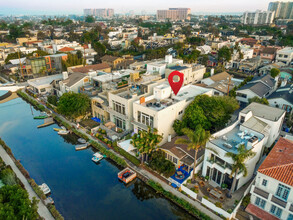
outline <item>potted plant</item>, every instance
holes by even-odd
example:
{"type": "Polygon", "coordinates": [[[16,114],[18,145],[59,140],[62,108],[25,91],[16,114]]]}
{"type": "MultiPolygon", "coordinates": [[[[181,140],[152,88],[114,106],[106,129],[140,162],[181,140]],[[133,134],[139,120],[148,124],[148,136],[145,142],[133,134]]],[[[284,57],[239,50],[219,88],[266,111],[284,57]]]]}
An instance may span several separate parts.
{"type": "Polygon", "coordinates": [[[208,181],[209,180],[209,176],[205,176],[205,181],[208,181]]]}

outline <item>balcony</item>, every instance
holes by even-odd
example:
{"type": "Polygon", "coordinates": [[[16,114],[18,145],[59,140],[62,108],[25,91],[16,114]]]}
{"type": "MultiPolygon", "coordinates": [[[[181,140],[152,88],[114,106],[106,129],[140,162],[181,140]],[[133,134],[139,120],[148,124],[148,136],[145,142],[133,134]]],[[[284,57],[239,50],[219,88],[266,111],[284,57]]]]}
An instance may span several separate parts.
{"type": "Polygon", "coordinates": [[[126,120],[130,119],[129,118],[128,116],[118,112],[113,109],[112,107],[108,106],[107,108],[106,106],[106,111],[110,113],[111,114],[115,115],[120,118],[126,120]]]}
{"type": "Polygon", "coordinates": [[[268,199],[269,195],[269,193],[268,193],[263,190],[256,187],[255,187],[253,192],[262,197],[266,199],[268,199]]]}
{"type": "Polygon", "coordinates": [[[274,196],[273,195],[271,201],[278,205],[283,207],[284,208],[285,208],[287,204],[288,203],[274,196]]]}

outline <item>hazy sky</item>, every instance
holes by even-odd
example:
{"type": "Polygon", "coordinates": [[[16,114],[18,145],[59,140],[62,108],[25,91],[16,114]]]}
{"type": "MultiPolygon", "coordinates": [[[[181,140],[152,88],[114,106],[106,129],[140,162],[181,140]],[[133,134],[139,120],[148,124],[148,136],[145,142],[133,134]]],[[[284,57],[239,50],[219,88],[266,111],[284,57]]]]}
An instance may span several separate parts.
{"type": "Polygon", "coordinates": [[[234,12],[253,11],[258,9],[267,10],[268,5],[271,0],[107,0],[109,1],[101,0],[29,0],[0,0],[0,14],[10,15],[21,14],[70,14],[68,13],[82,14],[84,8],[114,8],[115,13],[124,13],[134,9],[135,14],[140,14],[143,10],[147,12],[154,12],[158,9],[166,9],[170,7],[187,7],[191,8],[192,12],[211,12],[215,13],[224,12],[234,12]]]}

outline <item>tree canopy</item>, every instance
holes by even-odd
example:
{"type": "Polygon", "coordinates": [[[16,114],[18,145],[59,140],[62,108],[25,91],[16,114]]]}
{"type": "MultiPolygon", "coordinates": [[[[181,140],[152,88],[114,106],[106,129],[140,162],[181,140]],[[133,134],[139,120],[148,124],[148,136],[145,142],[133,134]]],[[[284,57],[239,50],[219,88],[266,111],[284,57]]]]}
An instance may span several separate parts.
{"type": "Polygon", "coordinates": [[[69,93],[64,93],[60,98],[57,107],[58,112],[66,116],[73,118],[86,115],[90,110],[90,99],[87,95],[79,93],[67,92],[69,93]]]}
{"type": "Polygon", "coordinates": [[[62,60],[62,66],[63,70],[65,70],[69,67],[78,65],[82,65],[84,61],[84,59],[80,58],[79,59],[77,54],[74,54],[68,53],[67,58],[66,60],[62,60]]]}
{"type": "Polygon", "coordinates": [[[218,55],[218,61],[223,62],[229,62],[231,59],[232,58],[231,51],[227,46],[222,47],[220,50],[219,48],[218,55]]]}
{"type": "Polygon", "coordinates": [[[88,16],[85,18],[85,22],[90,23],[94,23],[95,22],[95,18],[92,16],[88,16]]]}
{"type": "Polygon", "coordinates": [[[214,96],[210,97],[206,95],[201,95],[196,97],[192,102],[186,109],[183,116],[183,126],[187,127],[193,130],[200,124],[205,130],[209,130],[214,131],[223,128],[230,118],[232,113],[239,108],[239,104],[235,98],[227,96],[214,96]]]}
{"type": "Polygon", "coordinates": [[[258,103],[262,104],[269,105],[269,103],[267,99],[265,98],[260,98],[256,96],[254,97],[249,99],[249,103],[255,102],[258,103]]]}
{"type": "Polygon", "coordinates": [[[12,220],[27,219],[33,220],[38,219],[38,215],[37,210],[38,209],[37,204],[38,202],[34,196],[33,201],[30,200],[27,192],[18,185],[5,185],[7,186],[3,186],[0,190],[0,219],[8,219],[12,220]]]}
{"type": "Polygon", "coordinates": [[[276,77],[280,74],[280,70],[276,68],[272,68],[271,71],[271,75],[274,79],[276,77]]]}

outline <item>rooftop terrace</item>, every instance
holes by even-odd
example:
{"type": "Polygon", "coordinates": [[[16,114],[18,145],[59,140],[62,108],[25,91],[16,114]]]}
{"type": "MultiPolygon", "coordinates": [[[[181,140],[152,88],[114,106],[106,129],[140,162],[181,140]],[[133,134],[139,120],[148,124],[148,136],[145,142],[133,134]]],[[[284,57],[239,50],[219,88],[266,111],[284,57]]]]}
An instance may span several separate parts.
{"type": "Polygon", "coordinates": [[[230,131],[210,141],[212,143],[224,150],[228,152],[237,153],[237,151],[238,147],[242,144],[244,144],[248,150],[252,148],[252,145],[248,144],[249,143],[253,144],[254,143],[258,141],[261,141],[264,137],[265,136],[257,132],[252,133],[245,130],[243,131],[240,130],[240,126],[238,125],[235,127],[230,131]]]}

